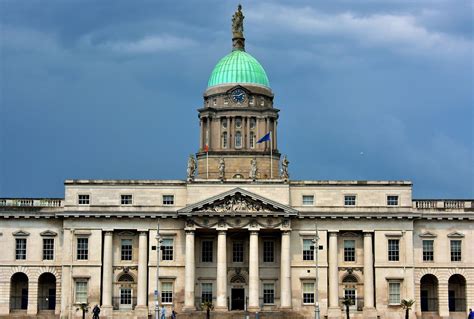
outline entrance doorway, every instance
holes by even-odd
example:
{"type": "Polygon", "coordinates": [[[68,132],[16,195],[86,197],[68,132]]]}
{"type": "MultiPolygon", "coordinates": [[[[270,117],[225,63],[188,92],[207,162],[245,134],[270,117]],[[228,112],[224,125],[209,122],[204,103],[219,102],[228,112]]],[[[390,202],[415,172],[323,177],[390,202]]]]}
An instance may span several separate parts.
{"type": "Polygon", "coordinates": [[[245,292],[244,288],[232,288],[231,293],[231,310],[244,310],[245,300],[245,292]]]}

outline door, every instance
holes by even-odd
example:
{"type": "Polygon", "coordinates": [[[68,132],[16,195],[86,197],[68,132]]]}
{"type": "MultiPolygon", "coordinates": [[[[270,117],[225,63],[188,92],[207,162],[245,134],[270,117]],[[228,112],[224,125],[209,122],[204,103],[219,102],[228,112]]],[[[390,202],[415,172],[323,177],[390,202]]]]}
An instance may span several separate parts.
{"type": "Polygon", "coordinates": [[[130,288],[120,288],[120,304],[119,309],[132,309],[132,289],[130,288]]]}
{"type": "Polygon", "coordinates": [[[28,307],[28,289],[26,288],[22,288],[21,291],[21,309],[22,309],[26,310],[28,307]]]}
{"type": "Polygon", "coordinates": [[[422,290],[420,291],[421,299],[421,310],[422,312],[429,311],[428,300],[428,291],[426,290],[422,290]]]}
{"type": "Polygon", "coordinates": [[[56,300],[56,290],[55,288],[51,288],[49,289],[48,300],[48,309],[51,310],[55,310],[56,300]]]}
{"type": "Polygon", "coordinates": [[[449,311],[452,312],[456,311],[456,304],[455,291],[453,290],[449,290],[448,293],[448,303],[449,311]]]}
{"type": "Polygon", "coordinates": [[[232,297],[231,310],[244,310],[245,297],[245,293],[244,288],[232,288],[231,299],[232,297]]]}

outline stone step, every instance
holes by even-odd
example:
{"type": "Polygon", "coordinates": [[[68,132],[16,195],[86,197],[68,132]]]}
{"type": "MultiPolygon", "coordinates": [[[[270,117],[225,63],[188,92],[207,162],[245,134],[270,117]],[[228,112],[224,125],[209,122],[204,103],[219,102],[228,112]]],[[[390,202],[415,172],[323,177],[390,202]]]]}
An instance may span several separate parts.
{"type": "MultiPolygon", "coordinates": [[[[210,317],[212,319],[256,319],[255,313],[249,313],[247,318],[245,311],[231,311],[227,312],[211,312],[210,317]]],[[[276,312],[260,312],[258,318],[261,319],[304,319],[304,316],[296,312],[288,311],[282,312],[274,311],[276,312]]],[[[203,311],[196,311],[194,312],[187,312],[178,314],[178,319],[206,319],[206,313],[203,311]]]]}

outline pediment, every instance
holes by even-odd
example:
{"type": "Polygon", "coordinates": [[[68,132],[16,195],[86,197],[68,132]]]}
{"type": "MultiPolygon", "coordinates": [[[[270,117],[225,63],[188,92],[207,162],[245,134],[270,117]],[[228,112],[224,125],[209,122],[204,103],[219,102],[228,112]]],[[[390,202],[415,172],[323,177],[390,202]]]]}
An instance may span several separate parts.
{"type": "Polygon", "coordinates": [[[49,230],[47,230],[40,233],[41,236],[45,236],[52,237],[57,236],[57,233],[53,231],[49,230]]]}
{"type": "Polygon", "coordinates": [[[178,210],[178,214],[191,216],[197,214],[206,214],[225,215],[229,214],[252,215],[282,215],[286,216],[293,215],[297,215],[297,211],[290,207],[276,202],[251,192],[238,188],[236,188],[231,190],[197,203],[188,206],[182,209],[178,210]]]}
{"type": "Polygon", "coordinates": [[[448,238],[463,238],[464,236],[465,235],[459,232],[455,231],[456,232],[453,232],[447,235],[448,238]]]}
{"type": "Polygon", "coordinates": [[[29,236],[30,234],[31,233],[22,230],[18,230],[20,231],[13,232],[13,236],[29,236]]]}
{"type": "Polygon", "coordinates": [[[427,231],[421,234],[419,234],[419,237],[424,238],[436,238],[437,236],[437,235],[431,232],[427,231]]]}

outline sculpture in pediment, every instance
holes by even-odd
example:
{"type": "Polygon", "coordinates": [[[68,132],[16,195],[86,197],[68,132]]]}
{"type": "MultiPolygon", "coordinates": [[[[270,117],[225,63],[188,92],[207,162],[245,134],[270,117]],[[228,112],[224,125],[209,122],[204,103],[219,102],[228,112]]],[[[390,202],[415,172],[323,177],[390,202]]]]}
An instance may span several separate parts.
{"type": "Polygon", "coordinates": [[[273,211],[276,209],[268,205],[265,205],[262,203],[240,195],[241,194],[236,194],[231,197],[227,197],[223,200],[205,205],[202,209],[204,211],[215,212],[219,213],[224,212],[256,212],[273,211]]]}

